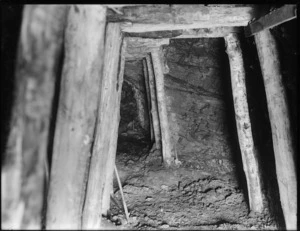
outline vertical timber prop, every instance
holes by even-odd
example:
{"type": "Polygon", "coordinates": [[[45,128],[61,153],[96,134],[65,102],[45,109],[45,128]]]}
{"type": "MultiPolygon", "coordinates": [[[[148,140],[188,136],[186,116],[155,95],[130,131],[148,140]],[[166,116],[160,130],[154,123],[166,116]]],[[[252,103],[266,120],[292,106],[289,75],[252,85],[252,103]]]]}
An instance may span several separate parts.
{"type": "Polygon", "coordinates": [[[99,101],[100,79],[102,72],[104,48],[104,40],[106,20],[106,8],[100,5],[72,5],[69,9],[65,34],[65,57],[62,76],[57,119],[54,142],[52,162],[52,166],[48,196],[46,229],[81,229],[81,220],[84,201],[88,167],[91,154],[91,149],[94,133],[94,128],[96,123],[97,107],[99,101]]]}
{"type": "Polygon", "coordinates": [[[146,59],[143,59],[143,68],[145,83],[146,94],[147,100],[147,106],[149,114],[149,120],[150,138],[153,143],[154,140],[154,131],[152,119],[151,108],[151,97],[149,81],[149,76],[148,72],[147,63],[146,59]]]}
{"type": "Polygon", "coordinates": [[[86,197],[83,213],[83,218],[82,229],[101,229],[101,220],[102,214],[106,214],[110,200],[110,194],[112,190],[113,175],[117,145],[119,120],[120,120],[120,102],[123,79],[124,67],[124,51],[126,43],[122,43],[123,37],[118,23],[109,23],[106,30],[105,50],[104,61],[104,68],[103,75],[99,76],[101,79],[101,92],[96,129],[94,145],[92,153],[86,197]]]}
{"type": "Polygon", "coordinates": [[[16,96],[14,102],[9,136],[5,155],[5,159],[1,171],[1,214],[2,228],[7,229],[41,229],[41,219],[43,200],[45,173],[45,163],[47,156],[48,135],[54,89],[59,57],[62,51],[62,47],[64,23],[64,19],[66,11],[66,6],[62,5],[53,5],[49,6],[41,5],[25,5],[23,12],[23,17],[18,52],[18,56],[16,72],[16,96]]]}
{"type": "Polygon", "coordinates": [[[149,83],[150,96],[151,106],[151,115],[153,127],[154,136],[155,144],[155,148],[159,150],[160,150],[162,146],[161,141],[161,133],[159,120],[158,111],[157,99],[156,92],[156,86],[154,77],[154,73],[153,68],[151,56],[149,53],[146,57],[146,61],[148,73],[149,83]]]}
{"type": "Polygon", "coordinates": [[[282,76],[280,70],[280,65],[278,51],[276,45],[276,41],[269,30],[265,30],[255,35],[255,39],[263,77],[264,81],[270,121],[272,133],[272,137],[275,157],[276,170],[281,202],[287,230],[297,230],[297,186],[296,169],[294,157],[294,152],[292,144],[292,139],[287,100],[282,80],[282,76]]]}
{"type": "MultiPolygon", "coordinates": [[[[116,139],[113,140],[113,141],[110,147],[109,154],[110,155],[106,166],[110,166],[109,170],[106,173],[106,179],[104,189],[102,209],[102,214],[107,215],[107,211],[109,210],[110,206],[110,196],[112,192],[113,194],[113,176],[114,170],[112,169],[115,165],[115,161],[117,148],[117,142],[118,134],[116,139]]],[[[121,117],[120,116],[121,96],[124,77],[125,60],[125,56],[126,46],[127,48],[126,40],[125,40],[122,35],[122,42],[121,44],[118,68],[118,78],[116,86],[117,86],[117,94],[118,94],[115,102],[116,112],[117,119],[114,118],[114,121],[116,121],[116,123],[113,128],[116,129],[111,133],[113,134],[118,133],[119,125],[121,117]]],[[[115,30],[119,30],[119,25],[111,25],[115,27],[115,30]]],[[[119,35],[118,33],[117,31],[117,35],[119,35]]]]}
{"type": "Polygon", "coordinates": [[[231,74],[231,81],[235,113],[238,137],[242,157],[243,167],[246,176],[249,199],[250,210],[261,213],[264,207],[263,204],[263,195],[262,190],[260,169],[259,169],[257,153],[255,148],[253,139],[250,119],[247,99],[245,79],[245,73],[244,66],[240,44],[237,34],[232,33],[225,37],[224,37],[226,44],[226,51],[228,55],[229,59],[231,74]]]}
{"type": "Polygon", "coordinates": [[[160,48],[153,48],[151,52],[152,62],[153,64],[154,76],[156,87],[157,102],[158,108],[158,113],[161,133],[162,143],[162,152],[164,164],[167,166],[172,166],[175,162],[174,153],[173,155],[172,148],[171,137],[170,132],[167,112],[165,92],[164,85],[164,72],[162,59],[161,52],[160,48]]]}

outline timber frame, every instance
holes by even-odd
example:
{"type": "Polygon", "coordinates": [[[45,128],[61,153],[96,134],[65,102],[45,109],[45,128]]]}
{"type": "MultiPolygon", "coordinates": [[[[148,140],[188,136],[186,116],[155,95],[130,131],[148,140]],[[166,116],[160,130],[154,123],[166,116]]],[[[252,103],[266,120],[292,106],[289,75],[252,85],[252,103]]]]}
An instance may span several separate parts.
{"type": "MultiPolygon", "coordinates": [[[[148,105],[152,123],[151,132],[156,148],[161,148],[164,162],[168,167],[180,163],[175,154],[169,131],[164,89],[164,68],[161,46],[169,44],[169,39],[188,38],[224,38],[230,63],[235,112],[238,116],[237,123],[239,141],[250,200],[250,209],[256,212],[263,212],[263,196],[260,180],[261,175],[253,140],[246,96],[245,76],[239,41],[243,31],[254,19],[263,17],[270,11],[268,6],[238,4],[234,5],[120,5],[70,6],[67,12],[65,45],[66,49],[62,79],[62,89],[66,91],[60,97],[54,145],[52,169],[50,176],[46,228],[96,229],[101,228],[101,214],[108,212],[116,150],[117,131],[120,118],[119,111],[125,59],[143,59],[147,95],[152,99],[148,105]],[[81,85],[83,76],[91,76],[86,80],[98,82],[99,88],[92,82],[81,85]],[[81,131],[83,136],[70,134],[68,129],[81,131]],[[79,101],[78,107],[72,106],[74,101],[79,101]],[[78,51],[83,59],[75,57],[78,51]],[[68,165],[68,175],[63,173],[68,165]],[[86,34],[96,38],[87,39],[86,34]],[[98,36],[93,36],[94,31],[98,31],[98,36]],[[99,52],[94,52],[94,47],[98,47],[99,52]],[[76,209],[72,205],[76,200],[76,209]],[[114,106],[109,108],[107,102],[114,106]],[[72,86],[77,92],[70,90],[72,86]],[[102,131],[110,131],[104,135],[102,131]],[[94,54],[89,57],[89,51],[94,54]],[[86,115],[81,112],[87,110],[86,115]]],[[[280,196],[287,228],[297,229],[297,197],[297,184],[295,163],[293,159],[294,152],[290,143],[291,137],[288,117],[278,126],[273,125],[286,116],[286,97],[282,87],[278,58],[275,42],[268,30],[273,25],[269,25],[259,31],[255,31],[255,38],[266,88],[275,155],[277,176],[279,183],[280,196]],[[271,75],[275,75],[275,84],[271,84],[271,75]],[[276,107],[275,100],[280,100],[280,108],[276,107]],[[283,160],[288,160],[282,170],[281,167],[283,160]],[[284,134],[284,140],[278,138],[280,134],[284,134]],[[275,70],[270,69],[270,64],[275,70]],[[268,58],[272,63],[268,64],[268,58]]],[[[9,141],[11,146],[26,139],[27,132],[22,130],[25,118],[21,113],[20,118],[13,118],[19,122],[11,132],[9,141]],[[21,131],[17,138],[15,133],[17,129],[21,131]]],[[[9,198],[17,205],[8,212],[26,213],[27,208],[20,197],[20,189],[17,189],[15,197],[9,198]]],[[[26,48],[26,42],[32,34],[26,33],[29,17],[25,13],[20,42],[26,48]]],[[[16,181],[20,181],[19,171],[8,171],[3,177],[3,184],[10,184],[9,178],[13,176],[16,181]]],[[[13,170],[19,168],[22,150],[12,150],[14,157],[13,170]]],[[[25,51],[20,49],[20,63],[26,59],[33,66],[37,60],[29,60],[25,51]]],[[[40,138],[42,144],[41,151],[47,144],[47,133],[40,138]]],[[[41,94],[50,103],[53,95],[41,94]]],[[[25,91],[21,86],[18,96],[21,100],[25,91]]],[[[25,11],[36,10],[33,6],[26,6],[25,11]]],[[[39,152],[39,159],[45,158],[45,152],[39,152]]],[[[276,25],[287,20],[283,18],[281,22],[276,21],[276,25]]],[[[38,168],[43,169],[42,160],[38,168]]],[[[18,104],[14,115],[17,117],[18,104]]],[[[37,118],[39,123],[45,118],[37,118]]],[[[20,228],[20,220],[15,227],[20,228]]],[[[56,54],[50,58],[57,59],[56,54]]]]}

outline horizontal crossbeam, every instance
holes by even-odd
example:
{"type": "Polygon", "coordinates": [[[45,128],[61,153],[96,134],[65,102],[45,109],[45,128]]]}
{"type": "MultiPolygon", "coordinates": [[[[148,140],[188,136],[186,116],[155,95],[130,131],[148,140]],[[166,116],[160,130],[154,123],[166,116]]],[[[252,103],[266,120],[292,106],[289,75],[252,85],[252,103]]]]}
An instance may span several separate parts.
{"type": "Polygon", "coordinates": [[[276,26],[293,19],[297,17],[297,9],[296,5],[284,5],[284,6],[276,10],[275,10],[268,14],[251,23],[246,27],[245,28],[245,36],[248,37],[252,36],[261,31],[267,29],[269,29],[276,26]]]}

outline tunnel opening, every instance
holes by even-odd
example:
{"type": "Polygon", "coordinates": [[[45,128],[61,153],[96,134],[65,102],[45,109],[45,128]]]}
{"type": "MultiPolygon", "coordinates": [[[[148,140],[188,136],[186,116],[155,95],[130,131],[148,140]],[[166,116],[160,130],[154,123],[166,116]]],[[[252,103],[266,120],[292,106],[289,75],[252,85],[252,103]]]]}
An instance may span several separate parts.
{"type": "Polygon", "coordinates": [[[153,144],[150,137],[150,127],[148,114],[148,110],[146,107],[147,98],[143,90],[130,80],[130,77],[125,75],[123,84],[122,88],[120,108],[120,119],[118,133],[118,138],[116,158],[116,162],[123,160],[125,164],[132,163],[137,161],[150,150],[153,144]]]}
{"type": "MultiPolygon", "coordinates": [[[[154,143],[150,136],[150,124],[145,90],[142,60],[126,61],[120,111],[120,120],[116,163],[123,187],[124,195],[129,211],[136,219],[136,227],[163,227],[168,226],[173,227],[194,225],[217,224],[221,222],[234,223],[237,217],[246,219],[249,213],[248,191],[238,142],[230,78],[230,69],[223,38],[200,38],[196,39],[176,39],[170,40],[170,45],[163,45],[163,54],[167,72],[164,74],[166,101],[172,143],[176,149],[181,166],[167,169],[163,165],[161,150],[151,149],[154,143]]],[[[109,216],[117,224],[123,212],[121,194],[115,178],[114,189],[109,216]]]]}

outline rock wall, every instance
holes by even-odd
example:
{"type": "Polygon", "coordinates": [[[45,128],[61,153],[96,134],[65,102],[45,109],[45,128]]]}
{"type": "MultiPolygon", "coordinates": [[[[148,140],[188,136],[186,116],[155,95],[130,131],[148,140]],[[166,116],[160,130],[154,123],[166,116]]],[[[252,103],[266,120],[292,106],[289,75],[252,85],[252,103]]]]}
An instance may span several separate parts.
{"type": "MultiPolygon", "coordinates": [[[[235,127],[233,118],[233,129],[229,129],[232,125],[232,120],[228,119],[228,112],[233,110],[232,102],[226,103],[227,95],[232,93],[226,89],[230,86],[229,65],[225,52],[224,42],[222,38],[216,39],[202,38],[204,39],[177,39],[171,40],[169,45],[163,47],[163,53],[165,57],[165,66],[168,71],[165,75],[165,85],[168,113],[172,138],[174,144],[180,161],[186,166],[191,166],[202,171],[208,175],[220,177],[227,175],[231,175],[236,172],[234,168],[236,160],[233,154],[236,150],[232,143],[238,144],[234,139],[235,127]]],[[[144,137],[149,136],[149,121],[147,109],[147,99],[145,95],[145,84],[142,61],[126,61],[121,106],[121,120],[119,133],[126,132],[127,137],[134,136],[144,137]]]]}
{"type": "MultiPolygon", "coordinates": [[[[223,39],[213,39],[204,38],[200,39],[177,39],[171,40],[169,45],[163,47],[166,68],[169,72],[165,74],[165,85],[168,114],[173,143],[176,147],[177,154],[180,161],[182,161],[184,166],[193,167],[201,170],[208,175],[219,177],[227,175],[230,176],[235,173],[235,157],[232,153],[236,151],[232,145],[235,134],[231,134],[234,129],[229,129],[231,121],[228,118],[228,112],[233,109],[232,103],[225,100],[230,91],[225,92],[225,89],[230,85],[229,64],[226,58],[224,43],[223,39]]],[[[149,136],[149,121],[147,109],[147,99],[145,95],[145,87],[142,60],[127,61],[125,65],[125,70],[121,106],[121,119],[119,133],[125,132],[127,137],[144,137],[149,136]]]]}
{"type": "Polygon", "coordinates": [[[234,172],[234,165],[232,155],[231,139],[228,128],[228,106],[225,101],[224,81],[228,81],[229,70],[224,67],[228,65],[228,60],[224,59],[225,55],[224,39],[215,38],[213,39],[203,38],[201,39],[175,39],[170,41],[170,45],[164,47],[164,53],[169,69],[169,73],[165,75],[165,85],[170,125],[173,141],[175,143],[179,160],[186,165],[195,165],[195,169],[200,169],[209,174],[220,177],[234,172]]]}

